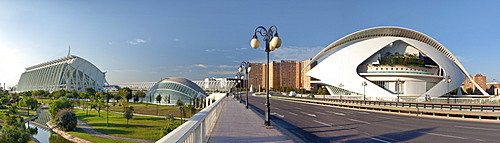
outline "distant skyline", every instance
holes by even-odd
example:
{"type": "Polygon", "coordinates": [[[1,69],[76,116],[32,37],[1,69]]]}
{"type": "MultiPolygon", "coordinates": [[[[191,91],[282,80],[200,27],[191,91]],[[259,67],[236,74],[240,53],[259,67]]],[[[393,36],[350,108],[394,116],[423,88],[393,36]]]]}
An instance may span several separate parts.
{"type": "Polygon", "coordinates": [[[228,1],[222,0],[208,1],[112,1],[0,1],[0,83],[7,83],[7,87],[15,85],[27,67],[66,56],[68,51],[68,46],[71,46],[71,54],[81,57],[93,63],[101,70],[106,72],[107,81],[111,84],[131,82],[154,82],[166,77],[183,77],[193,80],[199,80],[210,77],[234,77],[241,61],[265,63],[265,54],[263,43],[259,49],[250,48],[249,43],[256,27],[261,25],[267,28],[272,25],[276,25],[284,45],[271,53],[271,61],[292,60],[301,61],[311,58],[328,45],[344,36],[363,29],[381,26],[396,26],[412,29],[423,33],[435,39],[451,51],[460,61],[471,75],[480,74],[487,76],[489,82],[500,78],[500,67],[496,65],[500,51],[497,42],[500,37],[500,21],[498,17],[500,1],[371,1],[367,0],[353,1],[295,1],[291,2],[277,1],[228,1]]]}

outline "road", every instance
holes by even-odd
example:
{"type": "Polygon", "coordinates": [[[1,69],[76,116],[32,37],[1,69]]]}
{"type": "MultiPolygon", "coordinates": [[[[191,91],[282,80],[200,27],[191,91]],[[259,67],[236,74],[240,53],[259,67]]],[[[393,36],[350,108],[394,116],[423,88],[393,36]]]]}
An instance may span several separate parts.
{"type": "MultiPolygon", "coordinates": [[[[303,139],[307,142],[500,142],[500,136],[497,135],[500,131],[500,121],[497,123],[490,123],[440,119],[411,116],[373,112],[366,110],[359,110],[321,105],[272,99],[271,97],[271,119],[295,135],[303,139]]],[[[249,107],[264,115],[265,107],[265,97],[249,96],[249,107]]],[[[242,104],[246,103],[243,100],[242,104]]]]}

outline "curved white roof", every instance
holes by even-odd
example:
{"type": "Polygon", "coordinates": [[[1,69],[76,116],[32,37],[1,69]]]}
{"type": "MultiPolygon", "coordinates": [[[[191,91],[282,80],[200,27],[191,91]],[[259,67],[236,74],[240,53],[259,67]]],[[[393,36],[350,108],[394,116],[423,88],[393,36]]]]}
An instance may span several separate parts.
{"type": "MultiPolygon", "coordinates": [[[[457,66],[458,66],[461,71],[468,79],[472,79],[469,74],[462,65],[457,59],[450,51],[437,41],[430,37],[424,34],[417,31],[405,28],[399,27],[375,27],[358,31],[343,37],[336,41],[326,47],[313,58],[304,68],[310,65],[318,60],[324,56],[339,49],[351,44],[362,41],[376,38],[385,37],[398,37],[411,39],[422,42],[431,46],[443,54],[457,66]]],[[[484,95],[488,95],[483,89],[479,88],[479,89],[484,95]]],[[[475,86],[479,87],[478,83],[472,82],[475,86]]]]}

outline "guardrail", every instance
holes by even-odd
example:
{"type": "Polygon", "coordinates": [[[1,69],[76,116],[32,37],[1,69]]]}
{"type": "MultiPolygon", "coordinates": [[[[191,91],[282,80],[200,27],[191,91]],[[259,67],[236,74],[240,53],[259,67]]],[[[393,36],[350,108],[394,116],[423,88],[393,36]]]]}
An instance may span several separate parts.
{"type": "Polygon", "coordinates": [[[400,112],[404,112],[422,114],[431,114],[434,116],[437,114],[445,115],[448,117],[451,115],[461,115],[463,119],[466,116],[476,116],[480,119],[483,117],[496,117],[497,120],[500,120],[500,104],[454,104],[438,103],[416,102],[406,102],[384,101],[345,100],[335,99],[329,99],[311,98],[299,97],[277,96],[273,96],[273,98],[279,98],[287,100],[298,101],[319,104],[347,107],[363,109],[379,110],[381,111],[385,110],[390,112],[395,111],[400,112]]]}
{"type": "Polygon", "coordinates": [[[210,134],[215,125],[216,122],[224,105],[223,98],[218,98],[216,101],[190,118],[185,123],[178,127],[176,129],[157,141],[157,143],[196,143],[207,142],[210,134]]]}

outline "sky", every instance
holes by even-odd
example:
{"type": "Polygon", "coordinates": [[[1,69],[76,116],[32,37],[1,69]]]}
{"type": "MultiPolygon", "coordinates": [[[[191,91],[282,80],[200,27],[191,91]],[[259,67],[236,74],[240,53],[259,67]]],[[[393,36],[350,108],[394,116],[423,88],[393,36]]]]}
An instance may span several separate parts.
{"type": "Polygon", "coordinates": [[[437,40],[456,56],[470,74],[481,74],[488,77],[488,81],[500,78],[498,62],[500,21],[500,1],[477,1],[445,0],[437,1],[425,0],[421,1],[365,0],[343,1],[337,0],[301,1],[297,0],[285,1],[271,0],[235,1],[225,0],[203,1],[194,0],[182,1],[151,1],[115,0],[99,1],[95,0],[83,1],[20,1],[0,0],[0,83],[6,83],[8,87],[15,85],[27,67],[66,56],[70,46],[72,54],[90,61],[106,74],[107,81],[111,84],[135,82],[154,82],[166,77],[183,77],[193,80],[200,80],[211,77],[234,77],[241,62],[245,61],[265,63],[266,54],[263,47],[252,49],[249,44],[256,27],[263,26],[267,28],[273,25],[277,26],[279,35],[283,42],[281,47],[270,53],[270,60],[305,60],[311,58],[325,47],[344,36],[363,29],[381,26],[396,26],[412,29],[423,33],[437,40]]]}

